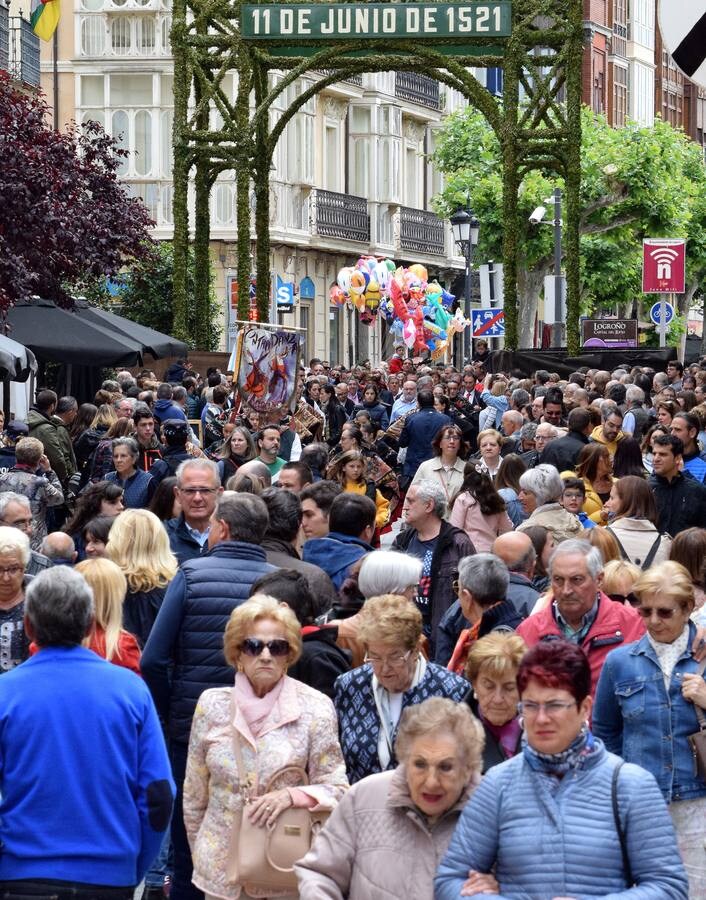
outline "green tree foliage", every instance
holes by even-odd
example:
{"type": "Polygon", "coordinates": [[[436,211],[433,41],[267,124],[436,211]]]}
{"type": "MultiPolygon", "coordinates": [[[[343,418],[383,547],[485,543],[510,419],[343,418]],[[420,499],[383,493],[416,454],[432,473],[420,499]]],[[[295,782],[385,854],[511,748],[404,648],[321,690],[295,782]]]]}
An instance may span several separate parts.
{"type": "MultiPolygon", "coordinates": [[[[643,237],[687,237],[688,289],[678,305],[683,313],[706,274],[706,174],[701,150],[682,133],[658,119],[650,129],[631,125],[617,129],[609,127],[605,119],[584,108],[582,125],[581,248],[582,278],[582,312],[589,313],[597,309],[630,312],[634,303],[641,304],[641,246],[643,237]]],[[[503,235],[501,166],[497,139],[481,115],[469,107],[448,117],[441,131],[433,159],[447,178],[444,191],[434,200],[439,215],[447,216],[469,197],[482,225],[477,259],[500,259],[503,235]]],[[[554,187],[563,187],[561,179],[532,171],[524,179],[520,188],[521,232],[519,239],[522,263],[518,277],[519,328],[520,346],[531,346],[534,322],[544,279],[553,267],[553,231],[547,226],[532,226],[528,220],[534,207],[545,204],[554,187]]]]}
{"type": "MultiPolygon", "coordinates": [[[[174,334],[173,278],[174,270],[174,256],[172,243],[162,242],[157,245],[156,251],[151,258],[139,261],[119,274],[113,281],[119,286],[117,296],[110,296],[103,283],[86,289],[85,294],[89,300],[119,313],[129,319],[167,334],[174,334]]],[[[187,273],[187,334],[185,340],[195,349],[196,307],[194,300],[195,281],[193,253],[190,252],[187,273]]],[[[218,348],[220,333],[219,320],[221,309],[211,283],[209,290],[209,318],[207,330],[207,346],[198,346],[202,350],[214,350],[218,348]]]]}

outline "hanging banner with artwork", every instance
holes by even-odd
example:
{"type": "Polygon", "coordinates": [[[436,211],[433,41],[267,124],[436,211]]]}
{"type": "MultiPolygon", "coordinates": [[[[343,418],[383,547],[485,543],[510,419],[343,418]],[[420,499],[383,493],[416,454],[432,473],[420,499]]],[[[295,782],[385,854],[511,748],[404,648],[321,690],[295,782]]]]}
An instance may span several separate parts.
{"type": "Polygon", "coordinates": [[[267,329],[258,327],[246,327],[241,330],[238,336],[235,355],[234,378],[243,406],[259,413],[266,413],[287,409],[296,390],[299,365],[301,335],[292,331],[267,329]]]}

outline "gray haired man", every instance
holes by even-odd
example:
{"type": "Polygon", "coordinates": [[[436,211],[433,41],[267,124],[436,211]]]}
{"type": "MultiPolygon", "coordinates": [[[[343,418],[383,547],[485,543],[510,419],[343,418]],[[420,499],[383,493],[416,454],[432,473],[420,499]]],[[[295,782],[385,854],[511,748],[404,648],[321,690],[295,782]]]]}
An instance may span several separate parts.
{"type": "Polygon", "coordinates": [[[170,819],[174,790],[164,739],[153,702],[143,681],[125,668],[108,663],[81,644],[93,624],[93,593],[81,575],[64,566],[38,575],[27,588],[24,614],[26,635],[38,646],[38,653],[0,679],[0,787],[3,815],[0,824],[0,895],[20,898],[54,897],[58,900],[130,900],[158,851],[170,819]]]}
{"type": "Polygon", "coordinates": [[[448,523],[444,518],[446,511],[446,496],[440,484],[429,480],[423,480],[410,486],[405,501],[405,517],[408,528],[398,534],[391,548],[416,556],[422,563],[422,572],[416,602],[423,616],[425,634],[429,640],[433,656],[438,624],[443,616],[456,599],[453,587],[461,559],[476,552],[473,544],[464,531],[448,523]]]}

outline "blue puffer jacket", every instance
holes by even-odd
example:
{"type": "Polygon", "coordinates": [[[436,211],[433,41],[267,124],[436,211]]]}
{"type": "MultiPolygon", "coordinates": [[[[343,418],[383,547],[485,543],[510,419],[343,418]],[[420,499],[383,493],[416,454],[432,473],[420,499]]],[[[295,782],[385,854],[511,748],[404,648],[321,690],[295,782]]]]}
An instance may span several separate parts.
{"type": "Polygon", "coordinates": [[[202,692],[209,688],[232,685],[234,673],[223,657],[223,635],[231,612],[248,598],[252,584],[263,575],[276,569],[266,562],[265,552],[260,547],[246,542],[226,541],[219,544],[199,558],[184,563],[170,584],[144,649],[141,661],[142,674],[151,691],[160,716],[167,721],[169,738],[180,743],[188,744],[192,718],[197,701],[202,692]]]}
{"type": "MultiPolygon", "coordinates": [[[[381,770],[378,754],[380,722],[372,687],[372,666],[366,664],[338,677],[334,687],[334,700],[339,722],[339,738],[345,761],[350,784],[381,770]]],[[[443,697],[459,702],[468,694],[469,684],[465,679],[432,663],[427,663],[425,672],[418,685],[403,694],[402,711],[408,706],[420,703],[431,697],[443,697]]],[[[394,753],[387,769],[393,769],[397,764],[394,753]]]]}
{"type": "Polygon", "coordinates": [[[597,898],[604,900],[688,900],[688,881],[680,858],[672,822],[653,776],[639,767],[627,763],[619,773],[618,804],[635,886],[629,887],[624,876],[620,844],[615,828],[611,798],[612,774],[619,760],[596,739],[599,749],[589,756],[573,776],[565,776],[558,785],[554,777],[534,770],[526,751],[487,772],[464,810],[435,881],[435,900],[457,900],[470,868],[488,874],[495,864],[500,893],[495,900],[547,900],[554,897],[597,898]]]}
{"type": "Polygon", "coordinates": [[[681,691],[683,674],[697,672],[698,664],[690,653],[697,628],[692,624],[689,628],[687,647],[673,669],[668,695],[655,652],[647,636],[635,643],[617,648],[606,659],[598,684],[593,715],[593,728],[609,750],[646,769],[654,775],[667,802],[706,796],[706,784],[696,773],[687,737],[699,729],[694,705],[683,698],[681,691]]]}
{"type": "Polygon", "coordinates": [[[191,535],[186,526],[183,513],[179,517],[167,520],[164,524],[169,539],[171,552],[176,556],[177,560],[180,565],[189,560],[199,558],[204,550],[195,538],[191,535]]]}

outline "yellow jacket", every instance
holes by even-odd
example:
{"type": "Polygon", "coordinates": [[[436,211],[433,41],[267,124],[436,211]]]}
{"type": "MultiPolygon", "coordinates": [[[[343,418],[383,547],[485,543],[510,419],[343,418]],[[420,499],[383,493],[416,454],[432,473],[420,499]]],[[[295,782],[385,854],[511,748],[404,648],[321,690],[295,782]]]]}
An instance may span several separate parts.
{"type": "MultiPolygon", "coordinates": [[[[381,493],[377,488],[375,491],[376,517],[375,522],[376,528],[382,528],[387,524],[390,513],[390,506],[389,502],[381,493]]],[[[344,491],[363,495],[367,495],[367,483],[358,483],[347,481],[344,488],[344,491]]]]}
{"type": "MultiPolygon", "coordinates": [[[[605,524],[601,516],[601,512],[604,504],[588,479],[582,478],[585,488],[585,497],[582,510],[592,521],[598,524],[605,524]]],[[[561,473],[562,480],[570,477],[577,478],[575,471],[568,470],[561,473]]],[[[611,481],[616,482],[615,477],[611,481]]]]}

